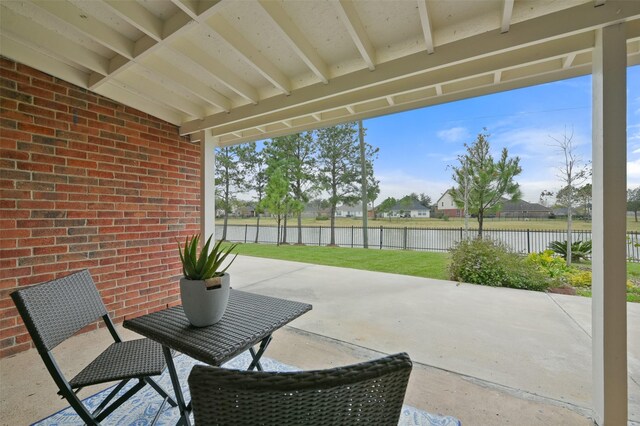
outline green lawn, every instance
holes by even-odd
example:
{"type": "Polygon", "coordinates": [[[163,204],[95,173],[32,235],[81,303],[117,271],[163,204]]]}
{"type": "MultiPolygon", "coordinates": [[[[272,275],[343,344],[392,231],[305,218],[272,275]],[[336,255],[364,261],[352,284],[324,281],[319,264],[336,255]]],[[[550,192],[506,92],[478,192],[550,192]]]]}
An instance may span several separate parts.
{"type": "MultiPolygon", "coordinates": [[[[239,244],[235,251],[243,255],[301,262],[306,263],[398,274],[429,278],[448,280],[448,273],[449,253],[368,249],[288,245],[246,244],[239,244]]],[[[635,283],[640,283],[640,263],[627,263],[628,278],[635,283]]],[[[627,301],[632,302],[640,302],[640,287],[636,286],[627,292],[627,301]]],[[[591,297],[591,290],[580,290],[579,295],[591,297]]]]}
{"type": "Polygon", "coordinates": [[[252,256],[294,261],[331,266],[400,274],[429,278],[448,279],[447,271],[448,253],[406,251],[329,247],[283,245],[279,246],[259,244],[239,244],[236,250],[239,254],[252,256]]]}

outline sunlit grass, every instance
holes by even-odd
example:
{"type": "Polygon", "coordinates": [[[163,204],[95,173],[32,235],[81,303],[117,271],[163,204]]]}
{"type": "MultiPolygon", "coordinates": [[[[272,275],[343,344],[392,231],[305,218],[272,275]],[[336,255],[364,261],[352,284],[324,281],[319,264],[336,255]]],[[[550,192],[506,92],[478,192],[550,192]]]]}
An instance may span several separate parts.
{"type": "Polygon", "coordinates": [[[390,273],[438,279],[448,279],[447,268],[449,255],[446,253],[369,249],[288,245],[241,244],[237,248],[237,252],[242,255],[294,261],[322,265],[390,273]]]}

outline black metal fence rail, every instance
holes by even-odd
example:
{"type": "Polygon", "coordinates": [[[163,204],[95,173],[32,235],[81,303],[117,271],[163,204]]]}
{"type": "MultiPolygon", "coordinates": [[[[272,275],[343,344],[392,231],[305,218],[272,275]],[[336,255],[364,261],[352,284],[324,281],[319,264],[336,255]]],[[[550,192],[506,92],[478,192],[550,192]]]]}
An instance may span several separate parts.
{"type": "MultiPolygon", "coordinates": [[[[447,251],[460,241],[467,238],[464,228],[402,228],[378,226],[367,228],[369,248],[386,249],[399,249],[419,251],[447,251]]],[[[566,241],[566,230],[502,230],[486,229],[482,231],[486,237],[502,242],[513,251],[524,253],[540,252],[546,249],[552,241],[566,241]]],[[[226,239],[235,242],[277,244],[278,227],[271,225],[261,226],[247,225],[228,225],[226,239]]],[[[300,228],[302,244],[307,245],[325,246],[330,244],[331,227],[327,226],[287,226],[285,243],[293,244],[298,242],[298,233],[300,228]]],[[[363,248],[363,228],[355,226],[349,227],[335,227],[335,244],[341,247],[363,248]]],[[[627,232],[627,258],[632,261],[640,261],[640,233],[636,231],[627,232]]],[[[572,232],[573,241],[591,241],[591,231],[578,230],[572,232]]],[[[222,238],[223,226],[219,225],[216,228],[216,239],[222,238]]],[[[477,234],[477,229],[469,229],[467,237],[472,238],[477,234]]],[[[281,227],[281,241],[283,229],[281,227]]]]}

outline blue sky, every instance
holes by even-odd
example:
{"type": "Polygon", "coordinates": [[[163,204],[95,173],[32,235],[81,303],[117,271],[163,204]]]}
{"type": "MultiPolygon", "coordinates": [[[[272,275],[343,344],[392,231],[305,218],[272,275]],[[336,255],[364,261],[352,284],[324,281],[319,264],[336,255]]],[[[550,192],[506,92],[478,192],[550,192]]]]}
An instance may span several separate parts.
{"type": "MultiPolygon", "coordinates": [[[[367,142],[380,148],[380,155],[374,166],[376,177],[380,180],[381,192],[378,203],[388,196],[399,197],[411,192],[426,193],[435,202],[445,190],[453,185],[449,165],[456,164],[457,155],[464,153],[464,143],[472,143],[483,127],[487,128],[493,154],[496,158],[503,147],[508,149],[510,156],[520,156],[522,173],[515,179],[520,183],[524,200],[537,203],[542,189],[557,191],[562,185],[557,175],[562,159],[551,137],[561,139],[566,128],[569,134],[573,128],[573,142],[582,161],[586,163],[591,160],[591,75],[572,79],[506,92],[365,120],[364,125],[367,129],[367,142]]],[[[627,170],[629,187],[640,186],[640,66],[628,67],[628,157],[627,170]]]]}

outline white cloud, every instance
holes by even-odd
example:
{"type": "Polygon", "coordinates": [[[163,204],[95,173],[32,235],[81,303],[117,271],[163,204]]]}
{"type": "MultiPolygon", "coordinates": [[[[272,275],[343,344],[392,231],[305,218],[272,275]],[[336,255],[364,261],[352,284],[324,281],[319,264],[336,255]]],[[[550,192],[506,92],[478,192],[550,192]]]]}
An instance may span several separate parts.
{"type": "Polygon", "coordinates": [[[627,174],[628,186],[631,186],[633,182],[633,184],[640,184],[640,158],[635,160],[627,162],[627,174]]]}
{"type": "Polygon", "coordinates": [[[438,131],[437,136],[441,139],[447,142],[459,142],[469,138],[470,134],[468,130],[464,127],[454,127],[452,128],[438,131]]]}
{"type": "Polygon", "coordinates": [[[535,203],[539,202],[540,193],[544,190],[549,190],[554,192],[560,189],[561,185],[558,180],[544,180],[546,179],[537,180],[519,179],[516,176],[516,180],[520,185],[520,189],[522,192],[522,199],[529,202],[535,203]]]}
{"type": "Polygon", "coordinates": [[[441,181],[429,180],[419,176],[411,175],[401,170],[391,170],[378,173],[375,175],[380,181],[380,193],[377,204],[388,197],[399,198],[412,192],[419,193],[424,193],[430,196],[434,202],[439,198],[441,194],[451,187],[453,182],[449,179],[441,181]]]}
{"type": "MultiPolygon", "coordinates": [[[[546,127],[519,128],[495,134],[490,140],[493,147],[497,149],[502,147],[506,147],[512,150],[518,149],[533,154],[538,155],[542,152],[551,152],[556,143],[552,138],[562,140],[565,134],[565,126],[544,126],[546,127]]],[[[575,148],[583,147],[590,144],[590,140],[589,136],[574,128],[572,141],[575,148]]],[[[567,126],[566,131],[567,137],[571,136],[572,129],[567,126]]]]}

